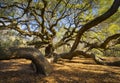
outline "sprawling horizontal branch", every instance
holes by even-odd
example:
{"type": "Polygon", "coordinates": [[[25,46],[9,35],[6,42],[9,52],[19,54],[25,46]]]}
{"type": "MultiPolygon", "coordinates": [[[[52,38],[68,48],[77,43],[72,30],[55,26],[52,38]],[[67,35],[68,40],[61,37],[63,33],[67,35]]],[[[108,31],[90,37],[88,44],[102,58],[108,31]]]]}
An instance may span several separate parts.
{"type": "Polygon", "coordinates": [[[72,57],[81,56],[85,57],[86,58],[91,58],[98,64],[102,65],[115,66],[120,66],[120,58],[118,57],[114,57],[113,56],[112,61],[110,59],[106,60],[108,59],[104,57],[99,57],[91,53],[92,54],[89,54],[85,52],[77,50],[73,52],[62,53],[60,54],[55,54],[56,56],[54,58],[54,62],[56,62],[60,59],[58,58],[67,59],[71,59],[72,57]]]}
{"type": "Polygon", "coordinates": [[[91,54],[87,54],[86,52],[77,50],[73,52],[69,52],[58,54],[53,54],[55,55],[54,58],[55,63],[59,58],[65,59],[69,59],[70,61],[73,57],[80,56],[84,56],[86,58],[93,58],[95,57],[91,54]]]}
{"type": "Polygon", "coordinates": [[[52,67],[51,66],[41,53],[38,49],[32,48],[20,48],[12,47],[10,48],[0,49],[0,60],[7,60],[14,59],[18,59],[22,58],[32,60],[32,61],[35,65],[37,71],[36,72],[41,74],[48,75],[52,72],[52,67]]]}
{"type": "Polygon", "coordinates": [[[47,42],[43,41],[45,42],[37,41],[33,42],[35,41],[30,41],[32,42],[27,42],[27,45],[34,45],[36,49],[37,48],[38,48],[46,47],[44,46],[50,43],[46,41],[47,42]]]}
{"type": "MultiPolygon", "coordinates": [[[[102,48],[103,49],[110,48],[106,46],[108,45],[110,41],[117,39],[120,37],[120,36],[119,32],[118,34],[113,34],[115,35],[110,36],[104,40],[104,42],[100,44],[95,43],[91,44],[87,43],[89,42],[81,41],[81,43],[85,43],[86,44],[85,47],[89,47],[90,48],[86,51],[93,49],[94,48],[102,48]]],[[[119,43],[115,43],[113,44],[117,44],[119,43]]],[[[116,41],[119,42],[119,40],[116,41]]]]}
{"type": "Polygon", "coordinates": [[[111,36],[110,36],[107,38],[106,39],[101,45],[100,47],[102,48],[106,48],[107,45],[111,40],[116,39],[120,37],[120,32],[119,34],[115,34],[111,36]]]}

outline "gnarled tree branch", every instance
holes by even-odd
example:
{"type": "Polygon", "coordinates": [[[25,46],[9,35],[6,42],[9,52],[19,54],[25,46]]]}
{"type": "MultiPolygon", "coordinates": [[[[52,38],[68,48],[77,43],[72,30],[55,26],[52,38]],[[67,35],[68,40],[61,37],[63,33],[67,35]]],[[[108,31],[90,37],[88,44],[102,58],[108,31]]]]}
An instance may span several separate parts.
{"type": "Polygon", "coordinates": [[[120,0],[114,0],[113,4],[109,10],[100,16],[87,23],[82,27],[81,28],[78,32],[74,43],[70,51],[70,52],[74,51],[77,47],[82,36],[84,32],[85,32],[94,26],[100,23],[105,20],[111,16],[115,13],[116,13],[120,5],[120,0]]]}

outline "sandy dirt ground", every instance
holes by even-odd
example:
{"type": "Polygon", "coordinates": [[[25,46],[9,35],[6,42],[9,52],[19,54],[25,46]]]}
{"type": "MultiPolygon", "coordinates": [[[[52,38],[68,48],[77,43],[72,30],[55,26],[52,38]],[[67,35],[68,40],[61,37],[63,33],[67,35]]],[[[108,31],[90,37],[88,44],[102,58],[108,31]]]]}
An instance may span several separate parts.
{"type": "Polygon", "coordinates": [[[70,61],[68,60],[62,60],[57,63],[58,64],[54,63],[52,65],[54,69],[54,70],[50,75],[46,77],[41,75],[36,74],[30,66],[31,61],[23,59],[3,60],[0,61],[0,83],[120,83],[120,67],[110,66],[97,65],[92,59],[79,58],[75,57],[74,59],[70,61]]]}

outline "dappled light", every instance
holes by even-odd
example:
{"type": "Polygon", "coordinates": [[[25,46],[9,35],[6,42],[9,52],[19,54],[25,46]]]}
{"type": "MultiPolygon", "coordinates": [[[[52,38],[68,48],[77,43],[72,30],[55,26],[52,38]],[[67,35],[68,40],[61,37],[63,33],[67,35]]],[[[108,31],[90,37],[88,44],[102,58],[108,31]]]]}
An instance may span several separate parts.
{"type": "Polygon", "coordinates": [[[58,63],[52,63],[54,70],[51,75],[50,75],[46,77],[45,76],[36,74],[30,66],[31,62],[32,61],[24,59],[20,59],[6,60],[0,61],[0,83],[6,82],[7,83],[16,83],[20,82],[24,83],[28,82],[33,83],[79,83],[79,82],[83,83],[87,82],[86,83],[119,83],[120,79],[120,68],[118,67],[112,66],[108,66],[98,65],[94,62],[95,61],[89,58],[88,59],[84,58],[81,58],[75,57],[72,61],[66,60],[58,61],[58,63]]]}
{"type": "Polygon", "coordinates": [[[119,83],[120,81],[120,0],[61,0],[0,0],[0,83],[119,83]]]}
{"type": "Polygon", "coordinates": [[[24,70],[27,69],[27,66],[26,65],[28,65],[28,62],[29,64],[32,62],[30,60],[26,60],[26,59],[19,59],[16,61],[15,59],[12,60],[10,61],[9,60],[3,60],[0,62],[0,65],[2,65],[0,68],[0,69],[2,72],[5,72],[5,71],[20,71],[20,70],[24,70]],[[17,62],[19,62],[18,64],[17,62]],[[10,63],[9,62],[10,62],[10,63]],[[9,63],[9,64],[8,64],[9,63]],[[4,65],[3,65],[4,64],[4,65]]]}

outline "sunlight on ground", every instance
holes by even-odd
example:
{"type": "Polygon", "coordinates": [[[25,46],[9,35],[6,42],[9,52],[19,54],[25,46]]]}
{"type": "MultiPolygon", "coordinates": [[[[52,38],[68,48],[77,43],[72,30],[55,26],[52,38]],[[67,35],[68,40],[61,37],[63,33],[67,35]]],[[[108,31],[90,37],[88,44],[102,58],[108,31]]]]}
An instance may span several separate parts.
{"type": "Polygon", "coordinates": [[[75,58],[71,61],[67,60],[60,61],[57,63],[52,64],[54,68],[54,69],[53,73],[49,76],[46,77],[41,75],[37,75],[32,69],[30,66],[31,61],[23,59],[11,60],[6,60],[0,61],[0,83],[119,83],[120,81],[120,67],[111,66],[107,66],[97,65],[95,63],[92,59],[79,58],[75,58]]]}

